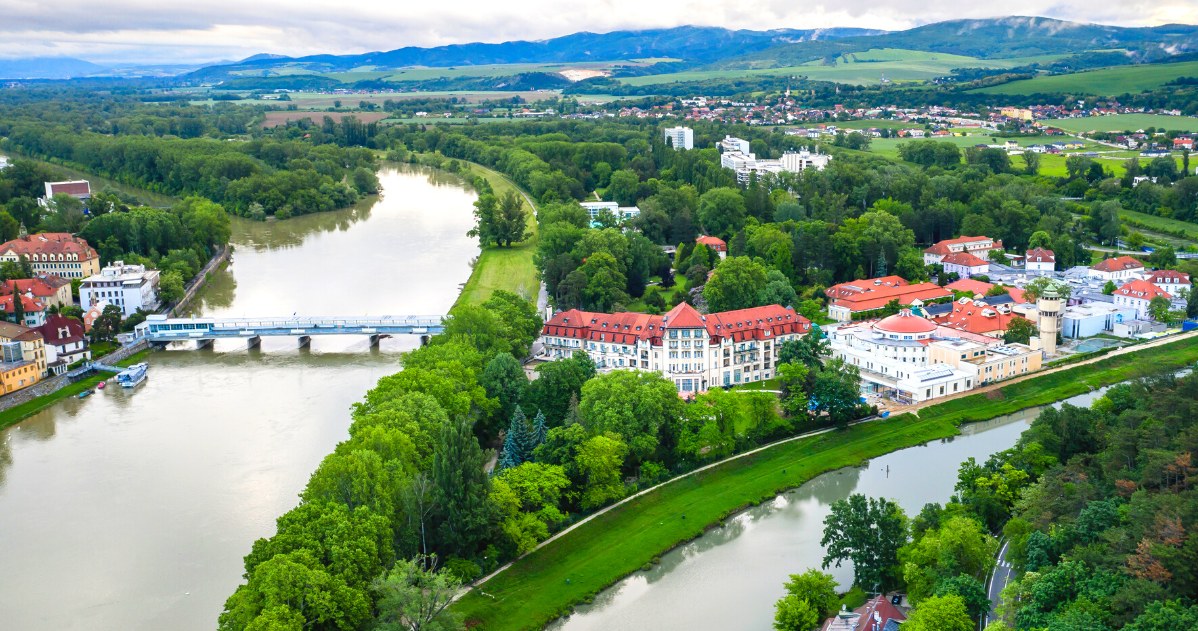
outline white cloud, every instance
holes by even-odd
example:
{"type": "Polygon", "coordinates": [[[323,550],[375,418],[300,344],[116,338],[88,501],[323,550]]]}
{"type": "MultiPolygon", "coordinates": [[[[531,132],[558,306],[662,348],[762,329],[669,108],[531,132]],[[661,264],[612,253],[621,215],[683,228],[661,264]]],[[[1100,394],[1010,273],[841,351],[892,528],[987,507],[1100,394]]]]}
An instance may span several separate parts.
{"type": "Polygon", "coordinates": [[[237,58],[261,52],[295,55],[325,53],[342,54],[477,41],[498,42],[519,39],[543,39],[581,31],[604,32],[621,29],[666,27],[690,24],[752,29],[851,26],[894,30],[947,19],[1020,15],[1044,15],[1061,19],[1132,25],[1198,22],[1198,4],[1190,0],[1117,0],[1100,4],[1089,0],[1062,0],[1046,6],[1041,0],[1009,0],[998,9],[979,3],[930,3],[925,0],[815,0],[811,2],[769,0],[747,3],[731,0],[459,0],[455,2],[331,2],[327,0],[215,0],[192,2],[137,0],[0,0],[0,56],[76,56],[95,61],[140,62],[169,62],[237,58]]]}

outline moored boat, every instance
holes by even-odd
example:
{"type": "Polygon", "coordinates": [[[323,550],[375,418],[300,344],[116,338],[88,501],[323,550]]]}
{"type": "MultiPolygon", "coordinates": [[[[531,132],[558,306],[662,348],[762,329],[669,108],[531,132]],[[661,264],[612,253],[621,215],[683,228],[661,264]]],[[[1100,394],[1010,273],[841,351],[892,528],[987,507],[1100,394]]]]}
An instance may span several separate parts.
{"type": "Polygon", "coordinates": [[[148,364],[144,363],[138,363],[117,374],[116,378],[118,383],[125,388],[132,388],[143,382],[146,378],[148,370],[148,364]]]}

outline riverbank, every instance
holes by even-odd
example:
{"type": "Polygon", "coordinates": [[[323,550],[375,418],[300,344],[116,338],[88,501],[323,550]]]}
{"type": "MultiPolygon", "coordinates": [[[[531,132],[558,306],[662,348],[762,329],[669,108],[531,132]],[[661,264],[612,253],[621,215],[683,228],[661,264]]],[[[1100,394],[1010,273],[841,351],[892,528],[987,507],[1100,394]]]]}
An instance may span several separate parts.
{"type": "Polygon", "coordinates": [[[166,314],[171,317],[177,317],[186,310],[196,295],[206,284],[210,274],[229,261],[232,251],[232,244],[226,244],[211,258],[187,286],[184,294],[166,314]]]}
{"type": "MultiPolygon", "coordinates": [[[[37,397],[19,404],[0,412],[0,429],[4,429],[21,421],[53,405],[63,399],[73,397],[86,390],[94,388],[102,380],[110,375],[104,373],[99,373],[63,386],[51,393],[37,397]]],[[[148,355],[149,350],[139,350],[128,356],[115,362],[117,366],[126,367],[141,361],[148,355]]]]}
{"type": "Polygon", "coordinates": [[[529,207],[528,224],[531,234],[530,238],[509,248],[490,247],[483,250],[474,264],[470,278],[463,286],[455,305],[479,304],[485,301],[497,290],[506,290],[536,302],[541,284],[533,260],[538,239],[536,213],[536,207],[531,198],[513,182],[502,174],[475,163],[459,161],[465,167],[458,173],[471,182],[476,177],[482,177],[488,182],[497,196],[514,191],[522,197],[529,207]]]}
{"type": "Polygon", "coordinates": [[[887,420],[857,424],[845,430],[791,438],[683,476],[610,507],[549,540],[472,590],[453,607],[471,623],[487,630],[539,628],[639,568],[652,562],[656,556],[692,539],[730,515],[831,470],[854,465],[890,452],[958,434],[958,426],[1053,402],[1100,387],[1133,378],[1174,371],[1198,360],[1198,340],[1188,337],[1166,345],[1102,359],[1092,364],[1077,366],[926,408],[918,416],[903,414],[887,420]]]}

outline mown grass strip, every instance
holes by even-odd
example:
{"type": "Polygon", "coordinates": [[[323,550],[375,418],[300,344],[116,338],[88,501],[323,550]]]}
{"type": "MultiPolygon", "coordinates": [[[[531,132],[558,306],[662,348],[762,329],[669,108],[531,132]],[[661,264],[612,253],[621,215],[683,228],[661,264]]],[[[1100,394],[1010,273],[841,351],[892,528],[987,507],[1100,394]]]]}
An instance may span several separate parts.
{"type": "Polygon", "coordinates": [[[1174,343],[1117,356],[927,408],[917,417],[909,414],[781,444],[676,481],[606,513],[531,554],[463,597],[453,608],[471,624],[487,631],[539,628],[670,549],[693,538],[730,515],[831,470],[851,466],[892,451],[955,435],[960,423],[983,420],[1056,401],[1119,381],[1177,370],[1198,360],[1198,339],[1191,337],[1174,343]]]}
{"type": "MultiPolygon", "coordinates": [[[[479,304],[485,301],[497,290],[506,290],[525,297],[535,302],[539,292],[540,282],[533,259],[537,243],[537,223],[535,217],[535,207],[531,207],[529,215],[530,238],[509,248],[492,247],[482,250],[470,276],[454,305],[479,304]]],[[[467,167],[460,173],[469,180],[479,175],[486,179],[498,196],[512,190],[523,197],[529,205],[533,202],[514,183],[500,173],[474,163],[462,162],[467,167]]]]}

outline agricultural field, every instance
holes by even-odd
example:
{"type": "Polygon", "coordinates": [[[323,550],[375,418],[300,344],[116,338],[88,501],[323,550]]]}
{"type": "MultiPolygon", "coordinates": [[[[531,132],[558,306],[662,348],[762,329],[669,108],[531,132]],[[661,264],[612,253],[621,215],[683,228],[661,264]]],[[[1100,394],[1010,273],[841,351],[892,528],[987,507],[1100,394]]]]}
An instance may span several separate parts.
{"type": "Polygon", "coordinates": [[[1174,79],[1184,76],[1198,76],[1198,61],[1177,63],[1118,66],[1063,75],[1042,76],[979,89],[971,91],[977,93],[1015,95],[1027,95],[1041,93],[1089,94],[1099,96],[1109,96],[1155,89],[1174,79]]]}
{"type": "Polygon", "coordinates": [[[620,80],[629,85],[653,85],[676,82],[764,75],[780,75],[803,76],[811,79],[863,85],[880,83],[883,77],[894,82],[922,81],[950,74],[952,69],[964,67],[1006,68],[1028,63],[1028,58],[998,59],[983,59],[958,55],[898,49],[873,49],[866,51],[842,55],[835,64],[827,65],[819,61],[796,66],[773,68],[702,70],[625,78],[620,80]]]}
{"type": "MultiPolygon", "coordinates": [[[[1062,141],[1061,136],[1034,136],[1010,138],[1003,138],[987,133],[975,133],[967,136],[952,136],[922,139],[953,143],[962,149],[982,144],[1002,144],[1009,140],[1014,140],[1021,146],[1026,146],[1038,144],[1049,144],[1062,141]]],[[[870,145],[870,152],[894,159],[898,159],[898,146],[903,143],[917,142],[921,139],[903,138],[872,138],[870,145]]],[[[1104,148],[1100,145],[1089,143],[1085,143],[1084,150],[1099,150],[1104,148]]],[[[1017,163],[1021,163],[1018,156],[1011,158],[1017,163]]],[[[1042,158],[1048,158],[1053,156],[1043,155],[1042,158]]],[[[1068,137],[1068,142],[1076,140],[1068,137]]]]}
{"type": "Polygon", "coordinates": [[[355,118],[364,123],[374,123],[388,118],[389,114],[384,112],[318,112],[296,111],[272,111],[265,113],[265,117],[262,123],[262,128],[271,128],[292,122],[306,119],[317,124],[322,123],[325,117],[329,117],[338,122],[346,118],[355,118]]]}
{"type": "Polygon", "coordinates": [[[1096,116],[1081,118],[1071,118],[1042,121],[1044,125],[1058,128],[1069,132],[1078,133],[1093,131],[1110,132],[1145,129],[1151,127],[1165,130],[1198,131],[1198,117],[1174,116],[1151,114],[1119,114],[1104,116],[1096,116]]]}

